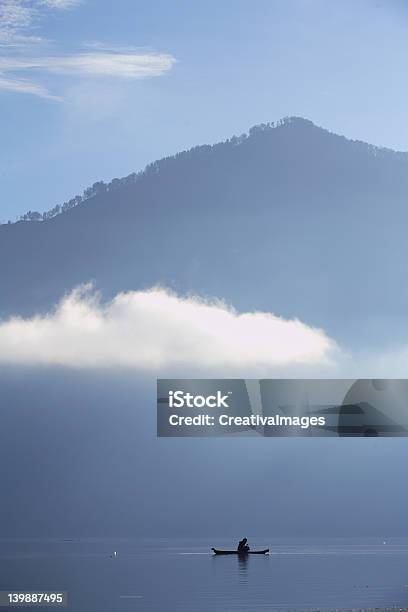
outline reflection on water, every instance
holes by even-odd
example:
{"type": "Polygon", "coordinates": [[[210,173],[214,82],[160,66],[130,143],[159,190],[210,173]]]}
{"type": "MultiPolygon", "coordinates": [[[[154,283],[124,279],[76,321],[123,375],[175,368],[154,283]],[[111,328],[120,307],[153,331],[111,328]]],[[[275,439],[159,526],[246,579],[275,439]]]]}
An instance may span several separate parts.
{"type": "Polygon", "coordinates": [[[69,592],[69,606],[71,610],[86,612],[114,612],[123,610],[161,612],[166,609],[181,612],[233,612],[296,609],[406,607],[408,603],[408,540],[392,540],[385,542],[377,540],[285,541],[266,537],[249,539],[253,548],[269,546],[272,554],[243,557],[233,556],[212,556],[210,547],[230,548],[233,542],[214,538],[203,540],[146,540],[116,539],[0,540],[0,590],[65,590],[69,592]]]}
{"type": "MultiPolygon", "coordinates": [[[[248,571],[248,565],[250,562],[250,556],[230,556],[226,557],[217,555],[212,555],[212,563],[219,563],[221,567],[217,570],[221,572],[225,571],[225,564],[223,567],[221,564],[223,564],[225,559],[229,559],[229,565],[230,563],[229,571],[237,572],[238,581],[240,584],[244,584],[248,582],[247,569],[248,571]]],[[[265,559],[269,559],[269,556],[265,554],[265,559]]]]}
{"type": "Polygon", "coordinates": [[[250,557],[248,556],[238,556],[238,563],[239,575],[242,577],[246,578],[246,573],[247,567],[250,557]]]}

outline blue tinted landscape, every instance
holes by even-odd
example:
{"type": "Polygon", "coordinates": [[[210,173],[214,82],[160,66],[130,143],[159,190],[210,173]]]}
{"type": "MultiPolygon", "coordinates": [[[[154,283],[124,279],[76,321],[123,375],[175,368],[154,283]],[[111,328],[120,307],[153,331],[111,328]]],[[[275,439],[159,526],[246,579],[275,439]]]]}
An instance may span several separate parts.
{"type": "Polygon", "coordinates": [[[256,436],[215,438],[158,438],[156,434],[156,379],[217,379],[330,378],[365,379],[373,400],[390,419],[408,410],[404,383],[386,386],[379,379],[408,376],[408,135],[407,106],[408,8],[402,1],[246,0],[179,0],[0,0],[0,590],[67,590],[70,609],[79,612],[151,611],[198,612],[398,608],[408,610],[407,445],[405,438],[372,437],[375,423],[367,423],[368,438],[277,438],[256,436]],[[213,556],[212,547],[233,551],[245,536],[252,549],[270,548],[270,555],[213,556]]]}

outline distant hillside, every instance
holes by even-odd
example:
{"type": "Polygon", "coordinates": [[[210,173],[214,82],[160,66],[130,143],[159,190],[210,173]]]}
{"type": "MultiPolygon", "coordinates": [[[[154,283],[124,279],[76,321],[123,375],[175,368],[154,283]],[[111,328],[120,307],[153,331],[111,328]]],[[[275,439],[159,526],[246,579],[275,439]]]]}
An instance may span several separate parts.
{"type": "MultiPolygon", "coordinates": [[[[138,173],[134,172],[122,178],[114,178],[108,184],[103,181],[98,181],[84,190],[82,194],[77,195],[61,204],[57,204],[50,210],[43,212],[29,210],[25,213],[19,216],[17,222],[22,221],[46,221],[52,218],[86,202],[93,197],[101,195],[104,193],[114,191],[130,184],[134,184],[144,176],[152,172],[158,172],[171,160],[191,152],[191,150],[177,155],[161,159],[150,164],[144,170],[138,173]]],[[[259,124],[253,127],[249,130],[249,134],[242,134],[240,137],[234,136],[224,144],[233,143],[234,145],[242,143],[248,137],[258,133],[272,130],[294,122],[309,122],[305,119],[294,117],[288,117],[276,122],[272,122],[265,124],[259,124]]],[[[408,153],[396,152],[389,149],[366,144],[355,140],[355,144],[359,144],[365,149],[371,151],[372,154],[378,156],[392,155],[401,158],[406,157],[408,153]]],[[[195,148],[207,148],[208,144],[204,146],[195,148]]]]}
{"type": "MultiPolygon", "coordinates": [[[[285,316],[296,316],[354,342],[400,337],[408,302],[408,290],[404,272],[408,250],[406,237],[408,185],[408,155],[345,139],[318,127],[305,119],[291,118],[274,125],[256,126],[247,134],[212,146],[200,146],[149,165],[144,172],[91,187],[81,199],[39,222],[28,221],[0,226],[1,315],[27,314],[47,309],[67,291],[79,283],[93,280],[106,298],[121,290],[135,289],[161,283],[181,291],[192,291],[227,299],[239,308],[266,309],[285,316]]],[[[28,208],[35,211],[38,207],[32,202],[28,208]]]]}

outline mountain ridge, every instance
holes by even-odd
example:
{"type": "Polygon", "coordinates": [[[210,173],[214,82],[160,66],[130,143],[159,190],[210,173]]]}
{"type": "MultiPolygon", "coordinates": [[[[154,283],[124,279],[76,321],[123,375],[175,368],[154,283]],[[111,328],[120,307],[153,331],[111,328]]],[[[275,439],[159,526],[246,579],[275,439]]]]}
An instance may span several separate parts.
{"type": "Polygon", "coordinates": [[[160,284],[179,292],[222,298],[240,310],[265,310],[288,318],[297,317],[309,324],[323,328],[335,338],[354,343],[400,340],[408,302],[408,288],[400,281],[405,276],[408,186],[407,155],[351,141],[316,126],[308,120],[290,119],[273,128],[261,124],[246,135],[213,145],[203,145],[153,163],[135,182],[127,181],[117,189],[102,191],[75,207],[44,222],[21,222],[0,227],[0,317],[29,316],[49,310],[68,290],[91,281],[106,300],[123,291],[142,289],[160,284]]]}
{"type": "Polygon", "coordinates": [[[42,213],[30,210],[21,216],[14,222],[0,223],[0,226],[29,221],[39,222],[47,221],[76,207],[85,204],[90,199],[107,191],[113,191],[135,183],[150,173],[160,171],[160,167],[165,163],[171,162],[193,153],[231,144],[238,146],[243,144],[245,140],[263,132],[268,134],[273,130],[290,126],[303,126],[304,128],[321,130],[327,134],[347,141],[375,156],[383,157],[389,155],[404,162],[408,160],[408,152],[394,150],[390,148],[375,145],[362,141],[348,138],[317,125],[307,118],[295,116],[287,116],[275,122],[256,124],[239,136],[234,135],[226,140],[217,142],[211,145],[207,144],[198,145],[151,162],[142,170],[119,178],[115,178],[107,183],[103,180],[97,181],[92,185],[84,189],[83,194],[78,194],[61,205],[57,205],[51,209],[42,213]]]}

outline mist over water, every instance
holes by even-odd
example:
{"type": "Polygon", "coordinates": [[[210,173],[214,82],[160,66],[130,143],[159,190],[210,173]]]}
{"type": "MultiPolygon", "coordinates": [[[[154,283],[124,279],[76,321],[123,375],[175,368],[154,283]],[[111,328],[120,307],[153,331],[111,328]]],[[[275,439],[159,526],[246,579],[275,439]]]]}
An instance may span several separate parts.
{"type": "Polygon", "coordinates": [[[199,538],[211,534],[239,539],[248,534],[278,537],[402,537],[406,535],[407,498],[406,491],[406,441],[402,439],[371,438],[359,439],[274,439],[270,438],[156,439],[155,379],[138,377],[134,373],[80,372],[58,368],[10,369],[0,373],[0,401],[2,408],[2,426],[0,432],[0,466],[3,495],[0,510],[0,534],[4,537],[63,537],[66,533],[79,537],[127,537],[134,536],[199,538]]]}

